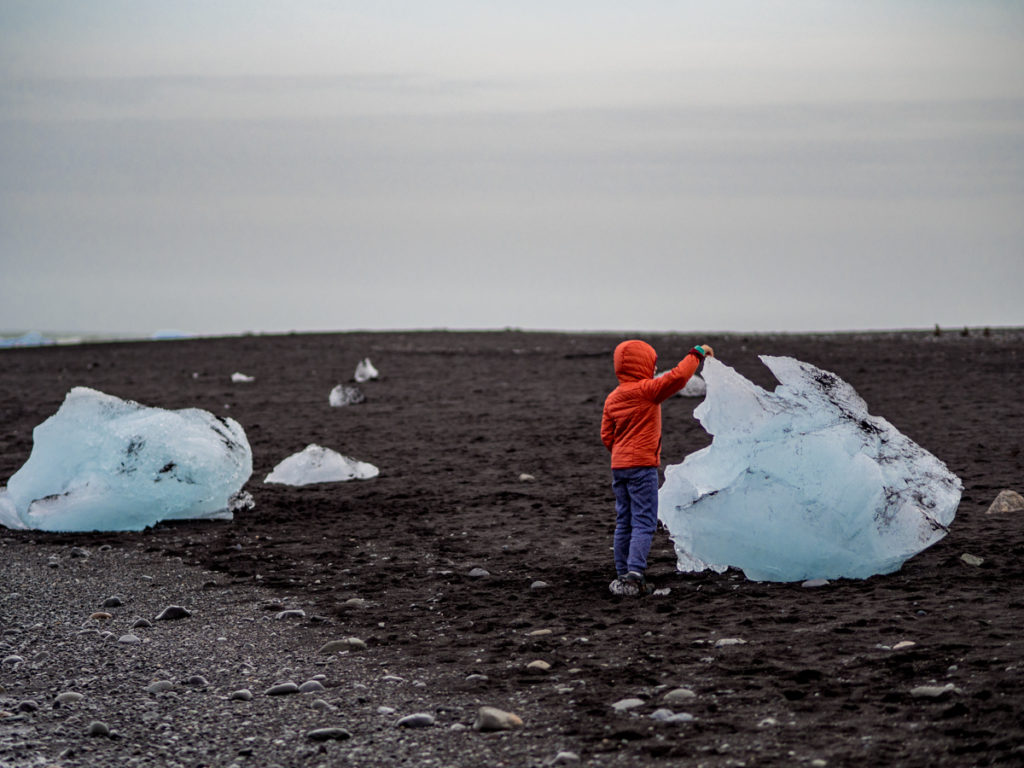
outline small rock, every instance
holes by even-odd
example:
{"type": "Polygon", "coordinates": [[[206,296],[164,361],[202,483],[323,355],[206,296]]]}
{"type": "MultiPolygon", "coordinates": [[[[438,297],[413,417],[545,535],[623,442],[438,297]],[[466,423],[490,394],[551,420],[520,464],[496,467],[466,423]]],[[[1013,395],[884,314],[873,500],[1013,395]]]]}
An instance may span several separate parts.
{"type": "Polygon", "coordinates": [[[13,666],[24,662],[24,658],[18,655],[13,654],[4,658],[0,663],[4,666],[13,666]]]}
{"type": "Polygon", "coordinates": [[[330,711],[336,708],[332,704],[321,698],[317,698],[310,703],[311,708],[316,709],[323,711],[330,711]]]}
{"type": "Polygon", "coordinates": [[[978,556],[968,553],[962,554],[960,559],[965,563],[969,565],[977,567],[983,564],[984,559],[978,556]]]}
{"type": "Polygon", "coordinates": [[[94,612],[88,617],[92,620],[101,621],[106,621],[113,618],[112,614],[105,612],[94,612]]]}
{"type": "Polygon", "coordinates": [[[85,698],[83,694],[76,692],[63,692],[56,697],[53,706],[56,708],[76,703],[84,699],[85,698]]]}
{"type": "Polygon", "coordinates": [[[351,738],[351,733],[340,727],[326,727],[310,731],[305,735],[313,741],[346,740],[351,738]]]}
{"type": "Polygon", "coordinates": [[[299,692],[299,687],[292,681],[274,684],[273,686],[265,691],[265,695],[273,696],[294,694],[299,692]]]}
{"type": "Polygon", "coordinates": [[[662,701],[668,704],[676,704],[696,698],[695,692],[686,688],[679,688],[668,691],[662,698],[662,701]]]}
{"type": "Polygon", "coordinates": [[[668,596],[671,592],[671,587],[664,587],[662,588],[654,589],[652,593],[653,596],[668,596]]]}
{"type": "Polygon", "coordinates": [[[380,714],[387,715],[393,714],[397,711],[392,707],[385,706],[381,705],[383,706],[378,706],[376,711],[380,714]]]}
{"type": "Polygon", "coordinates": [[[103,607],[108,608],[119,607],[124,605],[123,600],[118,596],[114,595],[107,598],[103,601],[103,607]]]}
{"type": "Polygon", "coordinates": [[[397,727],[419,728],[433,726],[435,723],[435,718],[428,713],[415,713],[403,717],[398,720],[396,724],[397,727]]]}
{"type": "Polygon", "coordinates": [[[637,698],[624,698],[610,705],[618,712],[624,712],[641,706],[645,704],[644,700],[637,698]]]}
{"type": "Polygon", "coordinates": [[[521,718],[513,713],[504,711],[493,707],[485,706],[479,708],[476,720],[473,725],[474,729],[484,732],[506,730],[522,726],[523,722],[521,718]]]}
{"type": "Polygon", "coordinates": [[[189,617],[192,615],[191,611],[181,606],[171,605],[161,611],[154,619],[158,621],[167,620],[177,620],[189,617]]]}
{"type": "Polygon", "coordinates": [[[547,636],[553,634],[551,629],[540,629],[534,630],[526,634],[529,637],[536,637],[547,636]]]}
{"type": "Polygon", "coordinates": [[[153,626],[151,622],[144,618],[140,618],[133,623],[132,628],[149,628],[153,626]]]}
{"type": "Polygon", "coordinates": [[[802,582],[801,586],[805,588],[814,588],[827,586],[831,583],[828,579],[820,578],[810,579],[802,582]]]}
{"type": "Polygon", "coordinates": [[[468,572],[468,577],[480,579],[481,578],[486,578],[490,576],[490,573],[486,570],[479,567],[475,567],[468,572]]]}
{"type": "Polygon", "coordinates": [[[281,620],[284,619],[298,619],[305,618],[306,614],[304,610],[300,609],[287,609],[276,614],[275,619],[281,620]]]}
{"type": "Polygon", "coordinates": [[[192,687],[204,688],[209,686],[207,679],[201,675],[192,675],[184,681],[185,684],[192,687]]]}
{"type": "Polygon", "coordinates": [[[825,768],[828,764],[826,760],[819,758],[817,758],[810,761],[810,765],[814,768],[825,768]]]}
{"type": "Polygon", "coordinates": [[[490,681],[487,675],[476,673],[468,675],[465,679],[465,682],[473,684],[484,684],[490,681]]]}
{"type": "Polygon", "coordinates": [[[949,683],[943,686],[931,685],[918,686],[910,690],[910,696],[917,698],[939,698],[944,696],[949,693],[962,693],[953,683],[949,683]]]}
{"type": "Polygon", "coordinates": [[[90,556],[90,552],[86,549],[81,547],[72,547],[68,555],[73,558],[87,558],[90,556]]]}
{"type": "Polygon", "coordinates": [[[671,709],[663,708],[659,708],[649,715],[650,718],[658,721],[665,721],[672,717],[675,713],[671,709]]]}
{"type": "Polygon", "coordinates": [[[19,702],[17,706],[17,710],[23,712],[36,712],[39,708],[39,704],[35,700],[27,699],[19,702]]]}
{"type": "Polygon", "coordinates": [[[535,482],[537,478],[533,475],[528,473],[521,473],[519,476],[519,482],[535,482]]]}
{"type": "Polygon", "coordinates": [[[771,717],[767,717],[758,722],[758,727],[762,728],[776,726],[778,725],[778,719],[771,717]]]}
{"type": "Polygon", "coordinates": [[[580,762],[580,758],[578,754],[570,751],[560,751],[552,760],[550,764],[554,766],[576,764],[580,762]]]}
{"type": "Polygon", "coordinates": [[[240,689],[231,693],[228,698],[232,701],[251,701],[254,695],[247,689],[240,689]]]}
{"type": "Polygon", "coordinates": [[[135,635],[131,634],[125,634],[118,638],[118,642],[124,644],[132,645],[141,643],[141,639],[135,635]]]}
{"type": "Polygon", "coordinates": [[[164,692],[173,688],[174,684],[169,680],[158,680],[151,683],[145,690],[151,694],[156,694],[164,692]]]}
{"type": "Polygon", "coordinates": [[[527,664],[526,668],[529,673],[534,674],[546,674],[551,670],[551,664],[543,660],[536,660],[527,664]]]}
{"type": "Polygon", "coordinates": [[[714,643],[714,647],[724,647],[737,645],[746,644],[746,640],[739,638],[721,638],[714,643]]]}
{"type": "Polygon", "coordinates": [[[913,641],[901,641],[892,646],[892,650],[900,650],[913,647],[917,644],[913,641]]]}
{"type": "Polygon", "coordinates": [[[299,686],[299,693],[305,693],[325,691],[325,687],[318,681],[314,680],[309,680],[299,686]]]}
{"type": "Polygon", "coordinates": [[[538,591],[547,589],[551,586],[548,583],[540,580],[536,580],[530,584],[530,591],[538,591]]]}
{"type": "Polygon", "coordinates": [[[106,737],[110,735],[109,727],[104,723],[100,721],[92,721],[86,729],[86,734],[92,737],[101,736],[106,737]]]}
{"type": "Polygon", "coordinates": [[[999,493],[986,512],[986,514],[997,514],[1024,511],[1024,496],[1017,492],[1009,489],[1005,489],[999,493]]]}
{"type": "Polygon", "coordinates": [[[360,650],[366,650],[367,644],[359,638],[353,637],[340,640],[336,640],[330,641],[319,648],[318,652],[324,655],[328,655],[343,651],[360,650]]]}

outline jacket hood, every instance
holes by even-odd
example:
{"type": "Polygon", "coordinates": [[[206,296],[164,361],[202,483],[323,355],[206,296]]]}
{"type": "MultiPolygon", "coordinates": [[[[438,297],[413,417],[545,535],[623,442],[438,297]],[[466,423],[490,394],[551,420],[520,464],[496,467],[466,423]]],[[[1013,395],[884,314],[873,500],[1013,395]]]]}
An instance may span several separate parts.
{"type": "Polygon", "coordinates": [[[641,340],[627,340],[617,345],[614,352],[614,369],[619,382],[623,383],[652,378],[655,370],[657,355],[653,347],[641,340]]]}

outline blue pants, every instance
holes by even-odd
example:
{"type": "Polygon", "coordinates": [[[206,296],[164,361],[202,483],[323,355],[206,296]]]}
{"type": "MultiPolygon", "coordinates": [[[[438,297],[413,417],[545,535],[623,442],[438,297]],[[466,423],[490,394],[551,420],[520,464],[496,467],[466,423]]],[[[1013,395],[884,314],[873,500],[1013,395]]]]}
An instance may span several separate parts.
{"type": "Polygon", "coordinates": [[[614,536],[614,558],[617,575],[624,575],[628,570],[643,574],[647,566],[647,559],[657,525],[658,507],[658,471],[656,467],[637,467],[612,470],[612,485],[616,502],[616,526],[614,536]]]}

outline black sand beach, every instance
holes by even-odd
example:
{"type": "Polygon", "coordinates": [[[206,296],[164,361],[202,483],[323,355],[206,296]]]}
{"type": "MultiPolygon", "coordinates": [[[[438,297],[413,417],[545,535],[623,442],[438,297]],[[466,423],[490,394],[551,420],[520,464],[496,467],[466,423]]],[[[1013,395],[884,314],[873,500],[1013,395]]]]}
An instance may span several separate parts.
{"type": "MultiPolygon", "coordinates": [[[[0,669],[0,765],[339,765],[540,766],[566,751],[592,766],[886,765],[941,766],[1024,764],[1024,514],[986,515],[986,509],[1002,488],[1024,491],[1024,331],[796,335],[644,335],[668,364],[700,341],[712,343],[719,358],[763,386],[773,384],[756,354],[791,355],[837,373],[854,386],[870,408],[941,459],[964,481],[964,495],[949,535],[893,574],[815,588],[747,581],[740,573],[677,575],[670,540],[657,534],[649,577],[670,594],[638,600],[610,596],[612,511],[607,455],[598,437],[602,399],[614,385],[610,351],[627,334],[485,333],[360,333],[270,336],[13,349],[0,352],[0,482],[6,482],[31,453],[32,428],[56,411],[70,387],[82,385],[158,407],[200,407],[240,421],[254,450],[254,474],[246,487],[257,504],[231,522],[181,522],[138,533],[53,534],[0,530],[5,573],[36,573],[2,597],[3,655],[20,657],[0,669]],[[291,488],[262,483],[276,462],[314,442],[380,467],[374,480],[291,488]],[[327,393],[369,356],[382,378],[362,385],[366,403],[331,409],[327,393]],[[326,707],[311,707],[309,695],[265,696],[285,667],[299,683],[323,669],[326,707]],[[469,728],[482,704],[517,713],[524,727],[488,735],[469,728]],[[172,602],[192,607],[192,617],[133,630],[133,622],[172,602]],[[317,652],[324,642],[358,636],[367,648],[325,658],[317,652]],[[313,742],[307,732],[330,725],[347,730],[345,741],[313,742]],[[433,715],[432,727],[397,728],[396,720],[417,711],[433,715]],[[691,722],[663,723],[649,717],[662,706],[694,717],[691,722]],[[84,736],[93,719],[110,724],[120,738],[84,736]],[[87,696],[80,704],[53,708],[57,694],[78,689],[87,696]],[[104,610],[101,602],[120,582],[125,605],[104,610]],[[177,687],[167,693],[145,693],[153,679],[168,677],[177,687]],[[666,705],[663,695],[681,687],[695,695],[666,705]],[[63,585],[49,597],[41,585],[50,574],[63,585]],[[252,701],[228,701],[231,691],[249,687],[252,701]],[[629,697],[643,702],[619,713],[611,705],[629,697]],[[939,696],[920,695],[919,686],[949,686],[939,696]],[[256,377],[251,384],[231,384],[235,370],[256,377]],[[224,636],[215,654],[199,641],[224,636]],[[537,659],[551,664],[545,673],[526,668],[537,659]],[[118,643],[118,637],[135,632],[139,645],[118,643]],[[89,558],[71,558],[73,546],[88,549],[89,558]],[[114,633],[77,635],[84,626],[114,633]],[[275,619],[287,607],[306,613],[275,619]],[[206,687],[183,682],[199,673],[206,687]]],[[[709,441],[691,413],[699,400],[674,398],[664,406],[664,461],[674,464],[709,441]]]]}

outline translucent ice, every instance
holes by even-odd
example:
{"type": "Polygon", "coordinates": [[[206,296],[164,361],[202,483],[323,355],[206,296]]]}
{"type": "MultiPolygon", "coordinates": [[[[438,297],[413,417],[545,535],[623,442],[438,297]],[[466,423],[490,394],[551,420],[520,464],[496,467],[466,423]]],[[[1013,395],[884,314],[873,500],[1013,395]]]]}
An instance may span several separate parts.
{"type": "Polygon", "coordinates": [[[833,374],[789,357],[761,357],[781,384],[772,392],[765,391],[716,359],[707,358],[703,372],[708,395],[694,412],[713,440],[711,445],[686,457],[681,464],[668,467],[660,496],[660,514],[674,541],[680,571],[739,567],[752,580],[795,581],[817,578],[860,578],[897,571],[906,560],[943,537],[954,517],[963,486],[941,461],[900,433],[886,420],[868,414],[866,405],[851,386],[833,374]]]}
{"type": "Polygon", "coordinates": [[[378,371],[373,365],[369,358],[365,358],[358,363],[354,375],[355,382],[361,383],[378,378],[378,371]]]}
{"type": "Polygon", "coordinates": [[[234,372],[231,376],[232,383],[251,383],[255,381],[255,377],[239,372],[234,372]]]}
{"type": "Polygon", "coordinates": [[[365,396],[359,388],[348,385],[338,385],[331,390],[329,397],[329,404],[333,407],[340,407],[365,402],[365,396]]]}
{"type": "Polygon", "coordinates": [[[230,518],[233,498],[252,473],[252,453],[243,429],[238,423],[195,408],[173,411],[148,407],[83,387],[75,387],[56,413],[34,429],[32,451],[26,463],[11,477],[0,505],[0,522],[6,525],[52,531],[140,530],[161,520],[195,518],[230,518]]]}
{"type": "MultiPolygon", "coordinates": [[[[676,393],[680,396],[687,397],[704,397],[706,393],[706,385],[703,379],[697,375],[693,375],[687,382],[683,389],[676,393]]],[[[656,378],[659,378],[669,372],[667,370],[657,374],[656,378]]]]}
{"type": "Polygon", "coordinates": [[[315,444],[311,444],[302,451],[281,461],[265,479],[265,483],[277,483],[298,486],[316,483],[345,481],[353,479],[368,479],[378,476],[379,470],[374,465],[344,456],[330,449],[315,444]]]}

